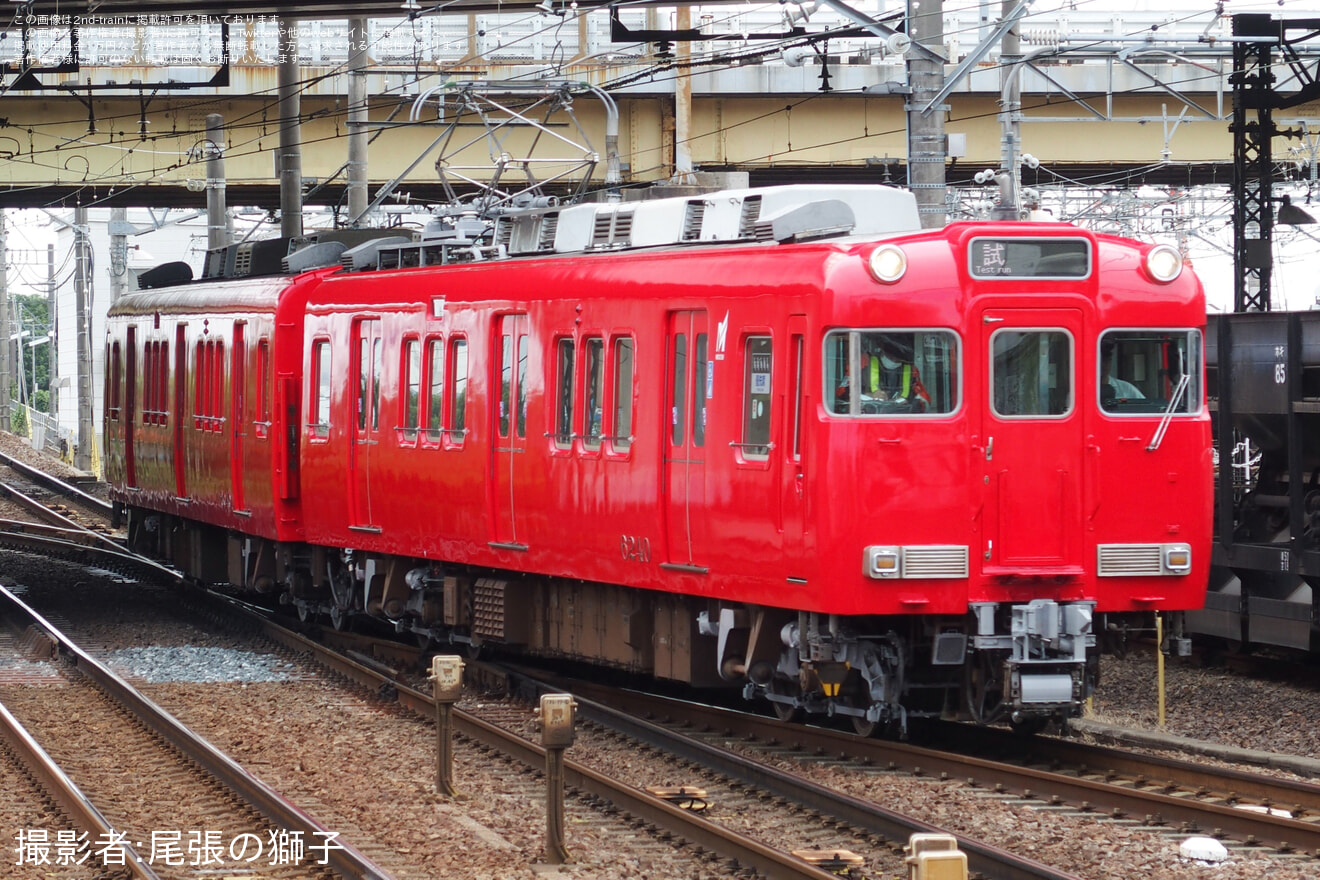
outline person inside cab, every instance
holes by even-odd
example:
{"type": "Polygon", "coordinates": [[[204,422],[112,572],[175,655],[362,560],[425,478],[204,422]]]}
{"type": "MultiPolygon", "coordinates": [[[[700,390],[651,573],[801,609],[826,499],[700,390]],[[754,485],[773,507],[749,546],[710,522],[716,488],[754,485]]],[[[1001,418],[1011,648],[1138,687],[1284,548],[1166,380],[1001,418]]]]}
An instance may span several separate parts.
{"type": "Polygon", "coordinates": [[[1101,399],[1106,405],[1115,401],[1144,400],[1145,396],[1137,386],[1122,378],[1112,374],[1113,368],[1115,346],[1111,344],[1102,347],[1101,372],[1101,399]]]}
{"type": "Polygon", "coordinates": [[[912,412],[922,412],[929,403],[929,397],[922,384],[913,356],[914,347],[913,334],[877,333],[866,337],[861,359],[861,390],[864,410],[866,401],[884,401],[896,405],[908,404],[912,412]]]}

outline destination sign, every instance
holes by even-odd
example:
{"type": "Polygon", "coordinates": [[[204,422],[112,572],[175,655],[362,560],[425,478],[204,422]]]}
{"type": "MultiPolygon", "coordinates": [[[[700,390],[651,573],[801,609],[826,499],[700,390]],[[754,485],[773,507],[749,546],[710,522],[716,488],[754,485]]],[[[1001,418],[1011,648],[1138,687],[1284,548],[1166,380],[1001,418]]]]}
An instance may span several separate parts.
{"type": "Polygon", "coordinates": [[[1091,269],[1090,244],[1088,240],[1077,238],[985,238],[973,238],[970,246],[969,270],[972,277],[986,279],[1027,278],[1044,279],[1077,279],[1089,277],[1091,269]]]}

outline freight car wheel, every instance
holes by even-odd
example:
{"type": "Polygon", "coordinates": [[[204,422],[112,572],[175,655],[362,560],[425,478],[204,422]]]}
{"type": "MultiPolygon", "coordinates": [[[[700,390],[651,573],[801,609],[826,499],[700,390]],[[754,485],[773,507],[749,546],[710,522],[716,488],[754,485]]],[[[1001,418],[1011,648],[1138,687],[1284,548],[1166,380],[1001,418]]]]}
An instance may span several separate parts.
{"type": "Polygon", "coordinates": [[[801,707],[795,706],[790,704],[774,701],[770,703],[775,715],[781,722],[790,723],[796,723],[801,721],[805,714],[801,707]]]}

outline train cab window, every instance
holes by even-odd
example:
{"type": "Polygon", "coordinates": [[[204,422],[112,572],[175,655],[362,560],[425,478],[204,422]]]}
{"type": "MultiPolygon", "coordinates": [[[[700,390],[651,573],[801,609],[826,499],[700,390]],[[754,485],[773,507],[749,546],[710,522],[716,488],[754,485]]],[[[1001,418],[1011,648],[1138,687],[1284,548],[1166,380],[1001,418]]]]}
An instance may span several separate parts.
{"type": "Polygon", "coordinates": [[[1103,412],[1113,415],[1192,414],[1199,412],[1201,401],[1202,354],[1201,337],[1198,331],[1185,329],[1169,330],[1109,330],[1100,336],[1097,375],[1100,406],[1103,412]]]}
{"type": "Polygon", "coordinates": [[[603,429],[604,340],[598,336],[584,339],[585,356],[583,392],[583,440],[585,448],[593,450],[599,449],[602,441],[603,429]]]}
{"type": "Polygon", "coordinates": [[[1005,330],[995,332],[991,339],[991,378],[993,410],[997,416],[1012,418],[1064,417],[1073,409],[1073,339],[1067,331],[1054,329],[1005,330]]]}
{"type": "Polygon", "coordinates": [[[767,336],[748,337],[745,343],[744,358],[743,427],[741,446],[742,454],[746,459],[765,460],[769,454],[772,356],[772,339],[767,336]]]}
{"type": "Polygon", "coordinates": [[[612,391],[613,397],[613,418],[610,441],[613,451],[624,452],[630,449],[631,444],[634,374],[634,341],[627,337],[618,339],[614,342],[613,379],[612,391]]]}
{"type": "Polygon", "coordinates": [[[869,417],[898,417],[944,415],[956,410],[960,402],[959,338],[952,331],[932,329],[877,329],[873,330],[839,330],[828,333],[825,340],[825,393],[832,412],[838,415],[869,417]]]}
{"type": "Polygon", "coordinates": [[[313,351],[311,383],[314,390],[309,425],[315,437],[326,438],[329,434],[329,417],[331,401],[331,383],[332,379],[331,368],[330,343],[326,340],[319,340],[314,343],[313,351]]]}
{"type": "Polygon", "coordinates": [[[556,345],[556,418],[554,438],[556,447],[568,448],[571,444],[573,434],[574,398],[573,390],[575,350],[574,340],[570,338],[560,338],[556,345]]]}
{"type": "Polygon", "coordinates": [[[444,347],[442,339],[434,338],[427,341],[428,399],[426,427],[428,440],[440,441],[443,418],[444,347]]]}
{"type": "Polygon", "coordinates": [[[421,342],[415,338],[410,338],[404,341],[402,366],[403,378],[402,384],[404,411],[403,425],[406,439],[415,439],[419,423],[420,414],[421,362],[421,342]]]}
{"type": "Polygon", "coordinates": [[[461,337],[451,339],[450,348],[449,368],[448,432],[452,441],[460,442],[466,432],[466,389],[468,377],[468,362],[467,341],[461,337]]]}

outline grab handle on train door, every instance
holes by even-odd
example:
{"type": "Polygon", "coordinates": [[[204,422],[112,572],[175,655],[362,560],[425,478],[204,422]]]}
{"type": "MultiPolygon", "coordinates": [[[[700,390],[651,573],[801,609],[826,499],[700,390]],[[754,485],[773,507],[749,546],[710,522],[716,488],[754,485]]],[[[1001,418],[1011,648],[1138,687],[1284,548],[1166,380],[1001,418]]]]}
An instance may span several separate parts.
{"type": "Polygon", "coordinates": [[[994,439],[991,435],[987,440],[985,448],[985,459],[988,461],[992,460],[993,454],[994,439]]]}

